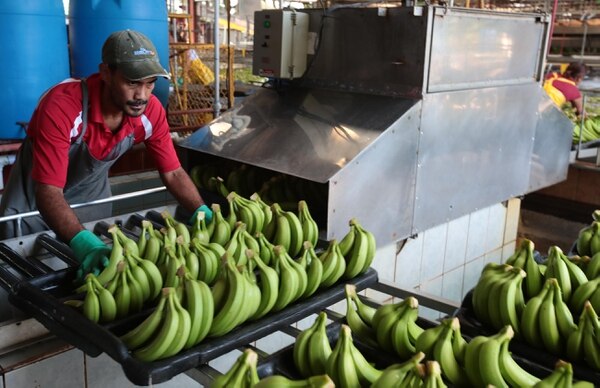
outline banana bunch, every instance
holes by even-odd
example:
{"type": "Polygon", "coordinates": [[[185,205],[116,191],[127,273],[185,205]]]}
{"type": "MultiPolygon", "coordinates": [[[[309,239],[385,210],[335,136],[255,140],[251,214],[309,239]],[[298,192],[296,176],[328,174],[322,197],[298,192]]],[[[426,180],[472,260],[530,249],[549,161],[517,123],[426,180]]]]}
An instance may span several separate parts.
{"type": "Polygon", "coordinates": [[[259,194],[260,193],[255,192],[250,196],[250,200],[251,200],[257,203],[261,208],[264,214],[264,218],[263,229],[259,232],[263,232],[268,224],[270,223],[273,217],[273,212],[270,205],[263,201],[259,194]]]}
{"type": "Polygon", "coordinates": [[[303,267],[307,274],[307,286],[302,296],[302,299],[308,297],[315,293],[321,284],[323,273],[323,264],[319,259],[310,241],[305,241],[303,244],[303,251],[297,262],[303,267]]]}
{"type": "Polygon", "coordinates": [[[279,277],[279,286],[277,299],[272,309],[274,311],[279,311],[302,297],[309,284],[307,274],[304,268],[297,262],[292,259],[283,246],[278,245],[273,248],[273,266],[279,277]]]}
{"type": "Polygon", "coordinates": [[[142,290],[143,298],[144,302],[148,300],[153,300],[157,298],[163,286],[163,279],[159,269],[155,264],[150,261],[126,252],[124,256],[126,260],[128,268],[131,270],[133,276],[138,282],[142,290]]]}
{"type": "Polygon", "coordinates": [[[266,265],[270,265],[272,261],[273,255],[273,249],[274,245],[268,240],[262,232],[260,232],[255,235],[256,242],[257,240],[259,247],[258,253],[261,259],[266,265]]]}
{"type": "Polygon", "coordinates": [[[383,305],[378,308],[373,316],[371,323],[371,327],[375,333],[376,341],[382,349],[390,353],[394,353],[398,355],[403,359],[408,359],[417,351],[415,347],[417,340],[423,332],[423,329],[417,325],[416,320],[418,313],[418,300],[411,296],[398,303],[383,305]]]}
{"type": "Polygon", "coordinates": [[[265,223],[265,214],[262,208],[258,202],[245,198],[234,191],[231,191],[226,197],[230,204],[230,208],[232,208],[236,216],[236,220],[244,223],[248,232],[252,235],[263,230],[265,223]]]}
{"type": "Polygon", "coordinates": [[[227,388],[231,387],[242,388],[248,388],[255,387],[260,381],[257,371],[257,364],[258,356],[252,349],[245,349],[242,353],[236,360],[230,369],[226,373],[215,378],[210,385],[210,388],[227,388]]]}
{"type": "Polygon", "coordinates": [[[522,284],[524,278],[526,274],[522,269],[503,264],[488,263],[484,268],[476,286],[474,287],[472,295],[472,304],[474,313],[478,320],[491,327],[497,330],[506,325],[511,325],[516,333],[520,333],[520,326],[519,328],[520,317],[524,307],[524,298],[522,284]]]}
{"type": "Polygon", "coordinates": [[[322,263],[323,271],[320,287],[328,288],[337,282],[344,274],[346,267],[346,262],[339,248],[338,240],[334,239],[329,241],[327,247],[318,257],[322,263]]]}
{"type": "Polygon", "coordinates": [[[142,230],[138,242],[138,249],[140,257],[156,264],[161,253],[163,243],[162,234],[154,229],[153,224],[147,220],[142,220],[142,230]]]}
{"type": "Polygon", "coordinates": [[[355,387],[368,386],[372,384],[382,375],[382,371],[377,369],[372,364],[371,365],[354,345],[350,328],[346,325],[342,324],[340,330],[339,336],[335,346],[326,363],[326,372],[336,384],[336,386],[344,388],[355,387]]]}
{"type": "Polygon", "coordinates": [[[262,379],[256,384],[251,387],[254,388],[334,388],[335,384],[328,375],[324,374],[320,375],[311,376],[303,380],[294,380],[281,375],[274,375],[268,376],[262,379]]]}
{"type": "Polygon", "coordinates": [[[470,383],[474,386],[488,386],[492,385],[499,388],[518,387],[529,387],[538,382],[538,378],[530,374],[519,366],[512,357],[509,351],[509,344],[514,335],[512,328],[508,324],[496,334],[488,337],[484,336],[479,336],[475,337],[466,345],[464,366],[470,383]]]}
{"type": "Polygon", "coordinates": [[[274,268],[270,267],[263,262],[259,255],[255,255],[251,250],[247,254],[251,263],[255,263],[251,265],[258,269],[258,274],[260,281],[260,302],[254,313],[248,318],[251,320],[256,320],[266,315],[272,310],[276,303],[278,298],[280,285],[279,282],[279,276],[277,272],[274,268]]]}
{"type": "Polygon", "coordinates": [[[443,377],[454,385],[459,386],[466,386],[468,380],[467,375],[463,366],[466,348],[466,342],[463,338],[460,331],[460,324],[457,317],[443,320],[441,324],[435,327],[425,330],[417,339],[415,347],[416,351],[424,353],[427,359],[437,361],[440,365],[443,377]]]}
{"type": "Polygon", "coordinates": [[[298,203],[298,217],[302,226],[303,236],[304,241],[309,241],[313,247],[317,245],[319,233],[319,228],[316,222],[310,213],[308,205],[305,200],[300,200],[298,203]]]}
{"type": "Polygon", "coordinates": [[[556,364],[552,373],[547,377],[533,385],[533,388],[591,388],[595,386],[590,382],[585,381],[573,382],[573,369],[571,364],[560,359],[556,364]]]}
{"type": "Polygon", "coordinates": [[[576,290],[580,286],[588,281],[587,277],[582,269],[568,259],[567,257],[558,246],[550,246],[548,257],[545,264],[546,264],[547,268],[544,275],[546,279],[552,278],[556,278],[559,284],[562,293],[562,297],[565,302],[569,303],[573,290],[576,290]]]}
{"type": "MultiPolygon", "coordinates": [[[[210,242],[211,236],[211,231],[208,227],[205,220],[205,213],[201,211],[197,213],[192,226],[191,231],[189,235],[190,241],[195,238],[204,243],[210,242]]],[[[185,241],[184,236],[179,236],[182,238],[184,243],[189,243],[189,241],[185,241]]],[[[214,232],[214,225],[212,229],[214,232]]]]}
{"type": "Polygon", "coordinates": [[[346,268],[343,277],[346,279],[350,279],[368,270],[374,258],[376,250],[376,242],[373,234],[362,227],[356,218],[352,218],[349,222],[350,228],[349,232],[340,240],[339,245],[340,250],[346,261],[346,268]]]}
{"type": "Polygon", "coordinates": [[[164,288],[161,298],[157,307],[145,320],[132,330],[121,337],[121,339],[132,352],[133,356],[142,361],[149,362],[173,356],[183,349],[188,339],[192,325],[191,318],[187,310],[182,307],[176,294],[175,289],[171,288],[164,288]]]}
{"type": "Polygon", "coordinates": [[[187,272],[193,279],[197,279],[198,277],[200,266],[200,260],[197,254],[191,248],[191,243],[186,243],[182,237],[178,235],[176,242],[176,254],[179,259],[185,267],[187,272]]]}
{"type": "Polygon", "coordinates": [[[207,336],[213,320],[214,314],[214,300],[209,286],[204,282],[194,279],[188,274],[185,276],[179,286],[183,288],[181,305],[186,309],[190,316],[191,324],[189,335],[183,349],[187,349],[201,342],[207,336]]]}
{"type": "Polygon", "coordinates": [[[522,284],[524,296],[526,300],[538,294],[542,288],[543,282],[543,275],[539,265],[535,260],[534,255],[534,244],[531,240],[523,239],[520,244],[518,249],[504,263],[524,270],[527,275],[522,284]]]}
{"type": "Polygon", "coordinates": [[[583,309],[584,304],[588,301],[591,303],[595,310],[600,311],[600,277],[591,280],[581,285],[574,291],[569,304],[571,311],[575,314],[579,314],[583,309]]]}
{"type": "Polygon", "coordinates": [[[192,252],[194,252],[198,259],[198,271],[196,279],[200,280],[211,286],[214,284],[220,269],[220,260],[226,250],[219,244],[212,242],[205,244],[194,238],[189,247],[192,252]]]}
{"type": "Polygon", "coordinates": [[[210,242],[225,246],[230,239],[231,238],[232,228],[228,221],[224,218],[221,209],[220,205],[218,203],[214,203],[211,205],[211,209],[213,212],[213,219],[207,227],[210,237],[210,242]]]}
{"type": "Polygon", "coordinates": [[[186,224],[179,222],[165,209],[161,214],[161,216],[165,222],[165,226],[168,236],[171,241],[176,241],[178,236],[182,237],[184,242],[188,244],[191,240],[190,230],[186,224]]]}
{"type": "Polygon", "coordinates": [[[307,378],[312,376],[325,374],[327,362],[332,353],[332,349],[326,332],[327,316],[325,312],[320,312],[311,327],[301,332],[296,339],[293,348],[293,357],[294,363],[301,376],[307,378]]]}
{"type": "Polygon", "coordinates": [[[600,324],[597,314],[589,301],[586,301],[578,323],[577,329],[572,332],[567,339],[566,346],[566,355],[572,362],[579,362],[583,361],[596,370],[600,370],[600,324]]]}
{"type": "Polygon", "coordinates": [[[246,232],[246,224],[238,221],[235,225],[233,232],[230,239],[224,248],[228,255],[234,262],[237,266],[242,266],[248,264],[248,259],[246,255],[247,250],[251,248],[254,252],[258,253],[260,249],[258,242],[246,232]]]}
{"type": "Polygon", "coordinates": [[[97,280],[96,276],[90,273],[85,277],[85,286],[86,290],[83,302],[81,305],[84,316],[96,323],[101,322],[111,322],[116,318],[117,312],[116,302],[112,294],[97,280]]]}
{"type": "Polygon", "coordinates": [[[375,332],[371,325],[372,319],[376,311],[375,308],[365,305],[359,298],[356,292],[356,286],[352,284],[346,284],[345,287],[346,311],[346,323],[350,328],[355,338],[359,339],[365,343],[374,346],[378,346],[375,332]]]}
{"type": "MultiPolygon", "coordinates": [[[[425,357],[424,353],[418,352],[405,362],[393,364],[384,369],[379,378],[371,384],[371,388],[396,388],[413,386],[410,380],[414,380],[414,376],[421,373],[420,368],[421,362],[425,357]]],[[[414,386],[419,386],[418,380],[414,386]]]]}
{"type": "Polygon", "coordinates": [[[599,252],[600,252],[600,209],[594,211],[592,215],[593,220],[591,224],[583,228],[579,231],[577,241],[576,240],[577,253],[581,256],[592,256],[599,252]]]}
{"type": "Polygon", "coordinates": [[[273,214],[271,221],[262,232],[263,232],[267,239],[275,245],[281,245],[284,247],[291,257],[296,257],[300,252],[304,241],[302,225],[297,215],[291,211],[286,211],[277,203],[273,203],[271,207],[273,214]]]}
{"type": "Polygon", "coordinates": [[[219,337],[229,332],[241,324],[255,313],[261,301],[260,290],[256,284],[252,284],[248,275],[243,272],[247,270],[247,266],[242,266],[241,270],[237,268],[231,259],[229,259],[226,252],[222,258],[222,267],[220,275],[212,289],[212,293],[214,301],[215,311],[214,318],[208,334],[211,337],[219,337]]]}
{"type": "Polygon", "coordinates": [[[537,347],[541,346],[549,352],[555,355],[561,355],[563,351],[566,340],[572,332],[576,330],[571,312],[561,296],[561,291],[558,282],[555,278],[550,278],[545,281],[542,292],[528,301],[523,312],[521,322],[521,333],[523,338],[530,344],[537,347]]]}
{"type": "Polygon", "coordinates": [[[125,271],[130,284],[129,286],[132,300],[134,300],[133,305],[138,305],[135,300],[138,287],[142,295],[142,304],[148,300],[153,300],[158,296],[163,285],[163,280],[159,268],[151,261],[140,257],[140,252],[138,242],[128,237],[115,224],[108,229],[113,239],[113,249],[120,251],[119,245],[122,245],[123,259],[126,264],[125,271]]]}

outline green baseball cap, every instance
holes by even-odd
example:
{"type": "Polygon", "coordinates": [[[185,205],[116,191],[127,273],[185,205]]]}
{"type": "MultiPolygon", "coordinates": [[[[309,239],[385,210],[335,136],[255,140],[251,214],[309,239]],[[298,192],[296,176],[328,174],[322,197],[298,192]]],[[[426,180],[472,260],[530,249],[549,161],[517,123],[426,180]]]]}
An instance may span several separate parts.
{"type": "Polygon", "coordinates": [[[126,78],[133,81],[138,81],[146,78],[155,77],[163,77],[169,79],[170,77],[169,73],[161,66],[156,48],[149,38],[139,32],[127,29],[115,32],[110,35],[105,42],[102,49],[102,62],[111,65],[116,65],[126,78]]]}

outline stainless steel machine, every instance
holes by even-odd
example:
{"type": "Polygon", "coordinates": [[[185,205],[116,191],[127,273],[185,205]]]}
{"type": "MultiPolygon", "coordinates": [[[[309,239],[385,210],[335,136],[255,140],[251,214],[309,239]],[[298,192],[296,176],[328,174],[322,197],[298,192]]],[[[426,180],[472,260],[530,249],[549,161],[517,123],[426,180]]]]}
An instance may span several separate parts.
{"type": "Polygon", "coordinates": [[[548,15],[507,13],[434,6],[414,7],[341,6],[323,10],[302,10],[309,14],[307,64],[302,78],[279,79],[245,99],[240,105],[194,133],[182,143],[189,167],[214,157],[251,165],[327,185],[326,239],[340,238],[346,233],[348,220],[354,216],[375,233],[379,245],[396,241],[481,208],[527,193],[563,180],[568,168],[572,124],[548,99],[541,87],[549,24],[548,15]]]}

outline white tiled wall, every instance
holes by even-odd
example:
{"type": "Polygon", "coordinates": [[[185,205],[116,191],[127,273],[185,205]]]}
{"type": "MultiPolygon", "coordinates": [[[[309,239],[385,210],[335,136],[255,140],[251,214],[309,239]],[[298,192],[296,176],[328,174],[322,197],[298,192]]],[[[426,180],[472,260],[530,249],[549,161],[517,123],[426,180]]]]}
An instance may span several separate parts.
{"type": "MultiPolygon", "coordinates": [[[[402,288],[418,290],[460,303],[465,295],[475,284],[484,265],[489,262],[501,262],[514,253],[519,219],[520,199],[511,200],[488,207],[435,227],[406,240],[398,253],[392,253],[388,246],[379,249],[373,265],[378,271],[380,278],[391,281],[402,288]]],[[[373,293],[368,296],[384,302],[377,294],[373,293]]],[[[390,244],[394,247],[398,244],[390,244]]]]}

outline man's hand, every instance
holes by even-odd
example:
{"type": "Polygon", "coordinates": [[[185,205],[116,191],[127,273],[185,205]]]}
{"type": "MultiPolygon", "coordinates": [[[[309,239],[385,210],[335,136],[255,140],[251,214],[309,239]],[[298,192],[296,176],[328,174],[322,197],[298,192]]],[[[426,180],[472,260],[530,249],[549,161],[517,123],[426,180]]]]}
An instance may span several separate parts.
{"type": "Polygon", "coordinates": [[[82,230],[73,237],[69,244],[80,264],[75,281],[81,283],[88,273],[92,273],[98,275],[106,265],[108,265],[111,248],[106,245],[99,237],[90,231],[86,230],[82,230]]]}
{"type": "Polygon", "coordinates": [[[205,215],[204,219],[206,224],[209,224],[212,220],[213,216],[213,212],[212,211],[208,206],[204,204],[197,208],[193,215],[192,216],[189,221],[189,224],[194,224],[196,220],[197,216],[199,212],[203,212],[205,215]]]}

